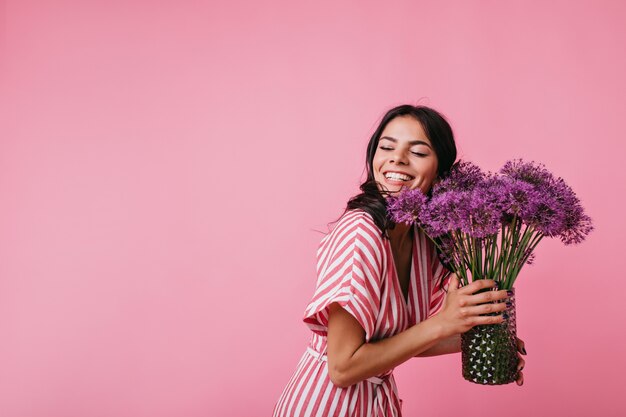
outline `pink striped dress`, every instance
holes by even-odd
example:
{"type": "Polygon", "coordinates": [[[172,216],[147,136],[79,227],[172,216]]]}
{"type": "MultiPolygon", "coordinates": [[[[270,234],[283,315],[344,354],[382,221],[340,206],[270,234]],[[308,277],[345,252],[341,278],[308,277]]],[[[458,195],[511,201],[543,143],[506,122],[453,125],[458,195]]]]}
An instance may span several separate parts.
{"type": "Polygon", "coordinates": [[[435,313],[442,305],[444,293],[437,284],[447,271],[439,261],[432,243],[416,226],[413,249],[411,273],[407,300],[402,296],[389,240],[381,238],[380,231],[369,214],[361,210],[351,210],[345,213],[330,233],[322,239],[317,254],[317,286],[313,297],[304,314],[304,321],[314,334],[297,366],[296,370],[276,403],[273,415],[277,417],[290,416],[314,416],[318,417],[341,416],[401,416],[402,401],[399,397],[392,370],[345,388],[336,387],[329,378],[326,356],[327,338],[328,306],[336,301],[359,322],[365,331],[366,342],[386,338],[403,331],[435,313]]]}

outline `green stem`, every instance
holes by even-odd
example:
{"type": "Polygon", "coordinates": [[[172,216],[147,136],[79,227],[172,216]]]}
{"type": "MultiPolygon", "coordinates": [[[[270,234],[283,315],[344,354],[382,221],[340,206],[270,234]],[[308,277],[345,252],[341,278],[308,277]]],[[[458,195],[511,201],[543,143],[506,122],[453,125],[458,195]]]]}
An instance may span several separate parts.
{"type": "Polygon", "coordinates": [[[469,282],[467,274],[468,267],[467,256],[463,243],[462,234],[457,230],[451,233],[451,240],[453,243],[454,248],[454,252],[458,258],[458,263],[459,269],[456,271],[459,272],[461,276],[463,285],[467,285],[469,282]]]}
{"type": "Polygon", "coordinates": [[[520,242],[513,254],[511,261],[509,275],[507,280],[507,284],[512,287],[522,267],[525,263],[528,257],[538,242],[536,232],[532,226],[526,225],[524,231],[521,235],[520,242]]]}
{"type": "Polygon", "coordinates": [[[515,216],[513,221],[505,226],[503,226],[504,234],[501,254],[499,268],[501,282],[505,283],[506,279],[506,275],[507,263],[511,253],[512,239],[512,229],[515,223],[515,216]]]}
{"type": "Polygon", "coordinates": [[[503,282],[501,273],[502,269],[502,263],[505,256],[507,252],[506,249],[505,240],[507,232],[507,227],[503,224],[501,228],[501,235],[500,252],[495,265],[494,277],[498,277],[497,278],[499,282],[503,282]]]}
{"type": "Polygon", "coordinates": [[[472,238],[475,256],[476,270],[477,276],[482,279],[486,278],[485,277],[483,273],[482,266],[482,239],[478,238],[472,238]]]}
{"type": "Polygon", "coordinates": [[[484,252],[483,265],[483,272],[485,277],[487,278],[491,278],[489,269],[489,262],[491,250],[491,236],[488,236],[484,238],[483,239],[482,251],[484,252]]]}
{"type": "Polygon", "coordinates": [[[519,243],[519,230],[522,223],[517,221],[517,216],[514,216],[512,224],[514,224],[510,232],[511,244],[509,248],[509,252],[506,260],[505,269],[505,288],[508,288],[508,286],[510,279],[511,270],[514,259],[515,254],[517,250],[519,243]]]}
{"type": "Polygon", "coordinates": [[[514,271],[514,277],[511,282],[511,286],[513,285],[519,273],[538,244],[544,236],[541,232],[535,232],[534,236],[528,245],[527,250],[521,258],[516,266],[516,268],[514,271]]]}
{"type": "Polygon", "coordinates": [[[497,243],[498,237],[497,233],[488,238],[489,246],[488,267],[487,265],[488,271],[488,276],[497,281],[497,272],[495,267],[496,265],[496,260],[498,256],[498,247],[497,243]]]}
{"type": "Polygon", "coordinates": [[[463,235],[460,231],[456,230],[455,232],[455,240],[454,238],[455,246],[459,254],[460,262],[467,268],[469,267],[470,263],[468,259],[467,252],[464,243],[464,239],[463,235]]]}

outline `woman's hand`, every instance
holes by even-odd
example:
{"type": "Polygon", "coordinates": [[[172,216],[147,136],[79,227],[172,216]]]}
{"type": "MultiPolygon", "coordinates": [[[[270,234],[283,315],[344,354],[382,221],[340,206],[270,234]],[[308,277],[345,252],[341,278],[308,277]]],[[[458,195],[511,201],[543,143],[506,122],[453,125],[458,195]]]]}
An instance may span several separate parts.
{"type": "Polygon", "coordinates": [[[507,307],[506,302],[493,303],[491,302],[507,299],[507,290],[495,291],[488,291],[475,294],[479,290],[496,287],[495,280],[487,279],[477,280],[464,287],[459,288],[460,280],[454,273],[450,280],[448,292],[441,310],[435,317],[439,322],[443,331],[443,337],[449,337],[456,334],[464,333],[476,325],[501,323],[505,320],[502,315],[487,316],[483,314],[504,311],[507,307]]]}
{"type": "Polygon", "coordinates": [[[525,344],[521,339],[517,338],[517,346],[518,350],[517,354],[519,359],[519,362],[517,367],[518,371],[518,375],[516,381],[516,385],[522,386],[524,382],[523,374],[522,371],[525,365],[525,361],[522,355],[526,355],[525,344]]]}

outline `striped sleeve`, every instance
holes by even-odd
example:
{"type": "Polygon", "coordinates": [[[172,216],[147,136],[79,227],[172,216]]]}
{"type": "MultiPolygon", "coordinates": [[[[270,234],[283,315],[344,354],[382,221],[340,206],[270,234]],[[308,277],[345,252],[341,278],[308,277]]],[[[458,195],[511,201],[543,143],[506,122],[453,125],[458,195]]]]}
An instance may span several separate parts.
{"type": "Polygon", "coordinates": [[[431,270],[433,275],[432,280],[432,286],[429,310],[429,317],[437,313],[441,309],[446,293],[444,289],[448,286],[451,275],[451,273],[440,261],[435,245],[430,242],[432,246],[431,259],[431,270]]]}
{"type": "Polygon", "coordinates": [[[380,231],[369,214],[362,211],[348,211],[340,220],[332,231],[322,239],[317,254],[317,286],[313,297],[306,309],[303,320],[312,331],[326,337],[329,313],[328,306],[335,301],[355,318],[365,331],[367,342],[372,337],[380,307],[381,288],[384,260],[384,248],[380,231]]]}

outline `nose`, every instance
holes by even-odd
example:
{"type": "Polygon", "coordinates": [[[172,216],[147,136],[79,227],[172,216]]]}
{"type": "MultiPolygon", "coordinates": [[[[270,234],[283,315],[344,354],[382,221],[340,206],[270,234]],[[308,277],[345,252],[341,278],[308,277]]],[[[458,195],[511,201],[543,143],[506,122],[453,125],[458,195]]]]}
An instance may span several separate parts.
{"type": "Polygon", "coordinates": [[[405,150],[401,149],[398,146],[394,151],[391,157],[390,162],[393,163],[404,164],[404,165],[408,164],[408,156],[405,150]]]}

